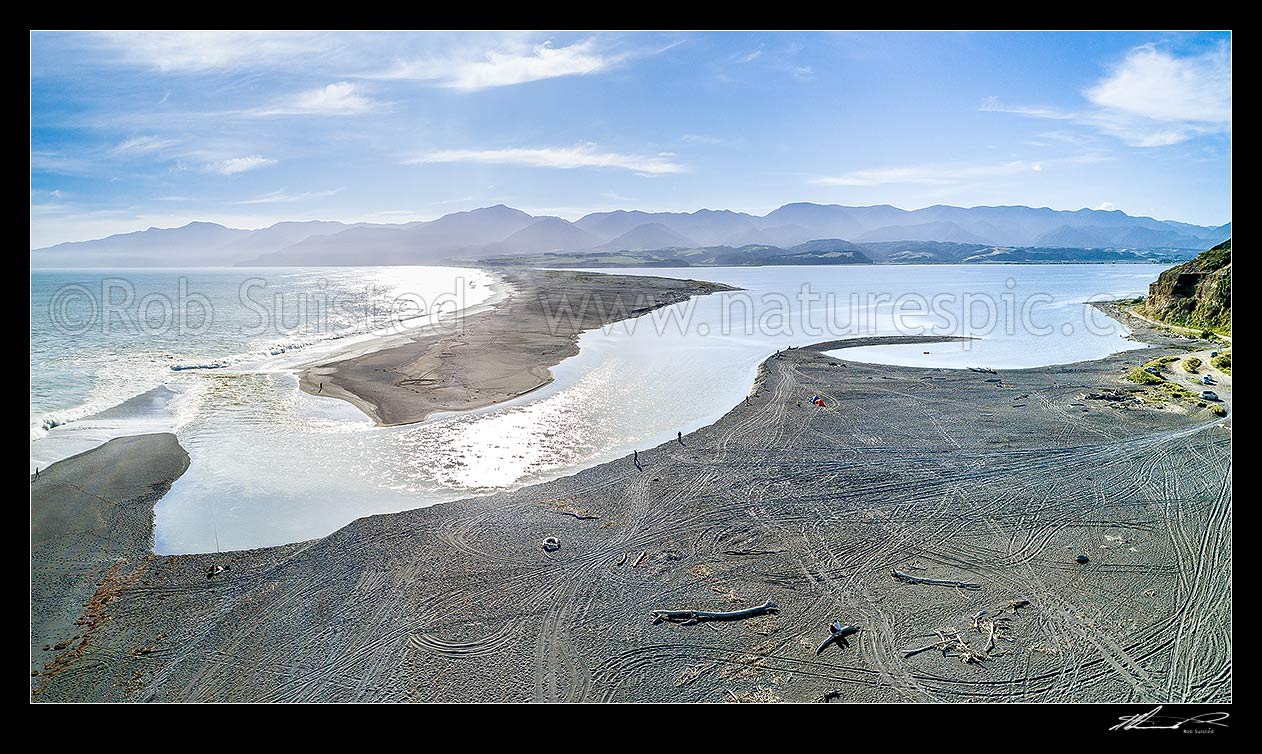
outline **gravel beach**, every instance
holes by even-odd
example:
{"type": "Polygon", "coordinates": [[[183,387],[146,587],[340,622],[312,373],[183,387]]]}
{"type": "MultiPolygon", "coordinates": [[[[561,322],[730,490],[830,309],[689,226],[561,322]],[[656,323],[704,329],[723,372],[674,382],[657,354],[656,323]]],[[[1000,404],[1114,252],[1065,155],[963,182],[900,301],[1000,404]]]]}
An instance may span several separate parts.
{"type": "MultiPolygon", "coordinates": [[[[53,466],[32,482],[32,698],[47,701],[849,701],[1136,702],[1231,701],[1231,422],[1202,409],[1106,398],[1143,389],[1123,380],[1128,369],[1151,357],[1197,346],[1135,328],[1159,348],[1094,361],[1026,370],[975,371],[879,366],[831,358],[822,351],[861,345],[933,342],[941,338],[864,338],[791,349],[765,361],[748,397],[712,425],[660,446],[538,486],[406,512],[362,518],[320,540],[222,555],[154,556],[149,548],[153,504],[188,464],[172,435],[125,438],[53,466]],[[776,608],[734,620],[654,621],[652,610],[738,612],[770,602],[776,608]],[[834,621],[857,628],[822,646],[834,621]]],[[[397,402],[384,396],[399,385],[363,376],[378,368],[411,374],[452,344],[419,343],[323,374],[374,408],[379,423],[398,423],[494,396],[454,388],[397,402]]],[[[521,393],[574,348],[572,336],[527,332],[505,342],[486,322],[464,338],[468,352],[508,346],[531,377],[504,382],[502,394],[521,393]]],[[[665,298],[701,292],[647,278],[665,298]]],[[[531,278],[509,278],[522,291],[531,278]]]]}

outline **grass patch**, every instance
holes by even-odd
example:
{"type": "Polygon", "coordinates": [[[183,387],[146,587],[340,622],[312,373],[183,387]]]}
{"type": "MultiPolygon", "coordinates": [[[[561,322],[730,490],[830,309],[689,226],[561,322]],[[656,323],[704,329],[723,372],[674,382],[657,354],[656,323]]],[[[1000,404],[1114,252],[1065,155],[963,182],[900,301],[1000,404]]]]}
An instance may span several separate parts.
{"type": "Polygon", "coordinates": [[[1231,351],[1227,350],[1211,360],[1213,366],[1229,376],[1231,375],[1231,351]]]}
{"type": "Polygon", "coordinates": [[[1152,392],[1163,393],[1172,399],[1178,399],[1193,403],[1201,403],[1200,395],[1180,385],[1170,382],[1164,382],[1152,392]]]}
{"type": "Polygon", "coordinates": [[[1192,357],[1183,362],[1184,369],[1189,373],[1196,374],[1203,364],[1202,360],[1196,357],[1192,357]]]}
{"type": "Polygon", "coordinates": [[[1163,379],[1146,371],[1143,367],[1133,367],[1127,372],[1126,379],[1131,382],[1142,385],[1159,385],[1165,383],[1163,379]]]}
{"type": "Polygon", "coordinates": [[[1159,405],[1168,403],[1183,404],[1193,408],[1207,408],[1218,416],[1225,416],[1225,408],[1220,404],[1208,404],[1200,398],[1199,394],[1175,383],[1162,380],[1156,387],[1143,393],[1141,398],[1150,405],[1159,405]]]}

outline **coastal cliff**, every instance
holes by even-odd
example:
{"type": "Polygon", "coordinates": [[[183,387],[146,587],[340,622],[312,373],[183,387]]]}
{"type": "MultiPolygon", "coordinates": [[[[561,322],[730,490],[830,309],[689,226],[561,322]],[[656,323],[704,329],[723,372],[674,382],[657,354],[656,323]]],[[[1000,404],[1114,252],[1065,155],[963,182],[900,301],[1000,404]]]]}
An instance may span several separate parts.
{"type": "Polygon", "coordinates": [[[1141,312],[1146,316],[1180,326],[1207,329],[1222,333],[1231,334],[1231,240],[1229,239],[1198,255],[1195,259],[1162,272],[1156,281],[1150,285],[1148,298],[1141,305],[1141,312]]]}

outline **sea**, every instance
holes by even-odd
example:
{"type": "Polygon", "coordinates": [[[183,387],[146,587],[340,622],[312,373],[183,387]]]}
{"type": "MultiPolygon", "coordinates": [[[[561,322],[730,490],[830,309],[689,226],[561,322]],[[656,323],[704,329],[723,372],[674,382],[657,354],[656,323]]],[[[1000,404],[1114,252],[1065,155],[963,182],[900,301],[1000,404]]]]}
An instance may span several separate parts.
{"type": "Polygon", "coordinates": [[[451,331],[502,297],[503,285],[488,271],[454,267],[254,268],[36,270],[31,273],[30,420],[31,472],[121,435],[173,431],[190,454],[191,466],[156,507],[154,549],[163,554],[242,549],[317,539],[364,515],[412,509],[552,479],[647,448],[714,422],[749,393],[759,363],[778,349],[871,335],[924,334],[969,336],[966,342],[852,348],[834,352],[843,358],[880,364],[928,367],[1015,369],[1093,359],[1140,347],[1125,328],[1090,306],[1091,302],[1140,295],[1161,269],[1155,265],[912,265],[598,270],[714,281],[739,290],[704,296],[580,335],[580,353],[553,368],[554,382],[514,401],[470,412],[439,415],[412,426],[378,427],[352,404],[299,391],[296,373],[307,365],[375,350],[421,332],[451,331]]]}

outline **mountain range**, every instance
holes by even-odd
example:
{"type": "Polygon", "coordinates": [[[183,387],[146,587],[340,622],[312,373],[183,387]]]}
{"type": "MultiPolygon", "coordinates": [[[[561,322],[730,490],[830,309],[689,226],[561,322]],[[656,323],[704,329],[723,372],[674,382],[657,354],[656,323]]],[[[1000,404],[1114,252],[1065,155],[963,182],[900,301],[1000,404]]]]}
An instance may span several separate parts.
{"type": "Polygon", "coordinates": [[[1031,248],[1137,250],[1199,250],[1231,238],[1231,223],[1212,227],[1130,216],[1120,211],[1088,210],[1067,211],[1016,206],[962,208],[940,205],[909,211],[886,205],[857,207],[794,202],[762,216],[733,211],[702,209],[692,213],[625,211],[591,213],[573,222],[556,217],[536,216],[502,205],[449,214],[432,221],[401,224],[342,223],[329,221],[283,222],[258,230],[235,229],[199,221],[177,228],[155,228],[88,241],[64,243],[31,251],[31,267],[252,265],[257,266],[311,266],[425,264],[556,253],[638,251],[671,249],[795,247],[824,239],[832,249],[842,242],[853,251],[879,250],[869,256],[880,263],[900,253],[923,254],[924,244],[957,244],[974,250],[991,246],[1002,258],[1006,250],[1031,248]],[[889,244],[909,246],[905,249],[885,249],[889,244]]]}

